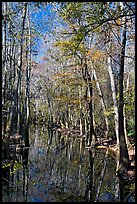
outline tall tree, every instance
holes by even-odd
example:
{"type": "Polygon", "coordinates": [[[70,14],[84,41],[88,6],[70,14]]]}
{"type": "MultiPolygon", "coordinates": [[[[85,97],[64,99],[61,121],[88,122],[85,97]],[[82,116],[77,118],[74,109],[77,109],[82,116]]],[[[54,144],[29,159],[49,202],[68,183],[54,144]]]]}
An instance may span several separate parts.
{"type": "Polygon", "coordinates": [[[120,56],[120,62],[119,79],[119,108],[118,112],[119,118],[119,166],[120,170],[124,171],[125,169],[127,170],[129,166],[129,157],[126,142],[125,138],[124,125],[124,118],[123,109],[124,105],[123,90],[124,67],[125,55],[126,40],[127,26],[127,21],[126,17],[124,17],[123,24],[124,24],[122,28],[122,44],[120,56]]]}

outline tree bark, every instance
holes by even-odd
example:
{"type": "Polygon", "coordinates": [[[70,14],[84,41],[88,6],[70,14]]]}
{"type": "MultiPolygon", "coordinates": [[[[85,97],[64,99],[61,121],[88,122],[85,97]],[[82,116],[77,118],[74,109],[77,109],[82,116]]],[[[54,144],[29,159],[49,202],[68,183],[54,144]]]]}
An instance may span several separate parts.
{"type": "MultiPolygon", "coordinates": [[[[103,96],[102,91],[100,87],[100,85],[97,79],[97,77],[95,69],[93,69],[93,77],[96,82],[97,89],[100,97],[102,108],[104,113],[106,110],[106,108],[103,96]]],[[[104,117],[106,125],[106,133],[105,133],[108,138],[108,134],[109,128],[108,120],[107,116],[104,115],[104,117]]]]}
{"type": "Polygon", "coordinates": [[[13,99],[10,114],[9,120],[9,124],[8,131],[11,133],[9,134],[14,134],[19,131],[18,126],[19,128],[19,120],[18,120],[20,108],[21,104],[20,103],[21,87],[21,79],[22,63],[23,47],[23,41],[25,25],[26,14],[27,8],[27,4],[29,3],[25,3],[23,6],[22,23],[22,24],[21,41],[19,47],[18,53],[19,53],[18,61],[15,78],[13,94],[13,99]]]}
{"type": "MultiPolygon", "coordinates": [[[[26,82],[25,99],[25,103],[24,107],[25,113],[25,118],[23,131],[25,140],[25,146],[29,146],[29,132],[28,134],[29,124],[30,108],[30,81],[31,65],[31,36],[30,23],[29,8],[27,4],[26,8],[26,12],[28,32],[28,38],[26,38],[26,63],[27,61],[26,66],[26,82]]],[[[20,123],[21,121],[21,115],[20,117],[20,123]]]]}
{"type": "Polygon", "coordinates": [[[123,34],[122,39],[123,37],[122,44],[121,55],[121,59],[119,75],[119,107],[118,111],[119,121],[119,153],[119,167],[121,171],[126,171],[129,166],[129,157],[126,142],[125,138],[124,125],[124,119],[123,108],[124,104],[123,93],[123,84],[124,66],[125,53],[126,39],[126,18],[125,21],[125,25],[123,30],[123,34]]]}
{"type": "MultiPolygon", "coordinates": [[[[127,126],[126,113],[126,109],[125,111],[126,107],[125,109],[125,103],[123,109],[124,123],[124,130],[125,136],[127,147],[128,147],[130,143],[128,138],[127,131],[127,126]]],[[[126,89],[125,87],[126,91],[125,89],[125,95],[127,98],[127,94],[129,85],[129,72],[127,78],[126,82],[127,80],[126,89]]]]}
{"type": "Polygon", "coordinates": [[[84,79],[86,83],[88,88],[89,98],[89,122],[90,126],[89,124],[89,140],[88,145],[91,145],[93,137],[94,134],[94,136],[95,141],[97,141],[97,137],[94,130],[93,121],[93,106],[92,102],[93,104],[92,96],[93,98],[93,93],[92,80],[88,70],[87,60],[85,56],[85,62],[83,66],[82,73],[84,79]]]}
{"type": "Polygon", "coordinates": [[[80,118],[80,135],[83,135],[83,130],[82,117],[83,113],[82,115],[82,101],[81,103],[82,90],[81,92],[82,87],[80,85],[79,88],[79,104],[80,118]]]}
{"type": "Polygon", "coordinates": [[[111,64],[111,57],[108,56],[108,72],[110,77],[111,87],[113,101],[114,111],[115,116],[114,114],[115,122],[115,130],[117,141],[117,146],[119,143],[118,128],[118,109],[117,102],[116,93],[115,84],[114,75],[111,64]]]}

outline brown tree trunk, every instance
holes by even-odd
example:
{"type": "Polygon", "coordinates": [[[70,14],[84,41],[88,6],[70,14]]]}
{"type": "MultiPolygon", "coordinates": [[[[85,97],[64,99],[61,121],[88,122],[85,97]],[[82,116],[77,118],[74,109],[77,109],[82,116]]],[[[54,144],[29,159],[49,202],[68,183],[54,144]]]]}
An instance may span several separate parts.
{"type": "Polygon", "coordinates": [[[93,137],[94,134],[94,136],[95,141],[97,141],[97,137],[94,130],[93,121],[93,103],[92,105],[93,101],[92,102],[93,93],[92,80],[88,70],[87,60],[85,57],[85,62],[82,70],[82,74],[85,81],[87,85],[89,92],[89,125],[90,123],[89,130],[89,140],[88,145],[91,145],[93,137]]]}
{"type": "MultiPolygon", "coordinates": [[[[124,128],[125,136],[127,147],[131,146],[130,145],[130,142],[128,138],[127,129],[127,125],[126,114],[126,110],[125,103],[123,108],[124,120],[124,128]]],[[[129,72],[127,78],[127,83],[125,89],[125,95],[127,98],[127,94],[129,85],[129,72]]]]}
{"type": "Polygon", "coordinates": [[[121,171],[127,170],[127,169],[129,165],[129,158],[128,151],[125,138],[124,125],[124,118],[123,109],[124,105],[123,94],[123,84],[124,66],[125,49],[126,43],[126,18],[125,21],[125,26],[123,32],[123,36],[121,54],[121,61],[119,75],[119,105],[118,109],[119,123],[119,155],[119,167],[121,171]]]}

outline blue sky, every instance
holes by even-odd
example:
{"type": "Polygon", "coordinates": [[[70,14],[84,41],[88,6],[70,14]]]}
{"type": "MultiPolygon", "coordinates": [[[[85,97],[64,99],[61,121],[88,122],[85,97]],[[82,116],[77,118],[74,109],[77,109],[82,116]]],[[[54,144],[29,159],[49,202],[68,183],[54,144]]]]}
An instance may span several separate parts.
{"type": "Polygon", "coordinates": [[[45,54],[47,45],[46,41],[51,41],[52,37],[54,37],[54,36],[53,32],[57,30],[61,26],[65,26],[62,21],[58,16],[57,11],[56,13],[53,9],[53,6],[50,4],[49,4],[45,7],[47,8],[43,8],[42,6],[38,9],[37,7],[36,11],[31,14],[31,19],[32,17],[33,24],[35,24],[36,28],[37,31],[41,33],[37,42],[37,44],[35,44],[34,48],[38,50],[38,56],[35,56],[34,60],[35,60],[38,62],[42,61],[41,60],[41,56],[43,56],[45,54]]]}

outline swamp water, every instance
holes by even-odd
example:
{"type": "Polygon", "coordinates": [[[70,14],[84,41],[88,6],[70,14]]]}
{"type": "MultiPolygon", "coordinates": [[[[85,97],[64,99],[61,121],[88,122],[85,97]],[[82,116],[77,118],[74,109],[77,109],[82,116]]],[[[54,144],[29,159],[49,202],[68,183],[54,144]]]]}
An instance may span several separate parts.
{"type": "Polygon", "coordinates": [[[106,162],[106,167],[104,168],[105,151],[101,150],[97,150],[94,155],[85,147],[87,146],[85,138],[77,137],[76,135],[66,136],[65,133],[60,133],[56,131],[48,131],[45,126],[40,127],[36,126],[35,128],[31,126],[30,133],[30,146],[28,149],[24,149],[23,154],[18,154],[14,155],[14,163],[5,176],[2,180],[2,202],[90,202],[106,200],[108,202],[114,202],[114,197],[117,187],[115,172],[116,164],[113,157],[108,156],[106,162]],[[104,170],[104,176],[102,174],[104,170]]]}

